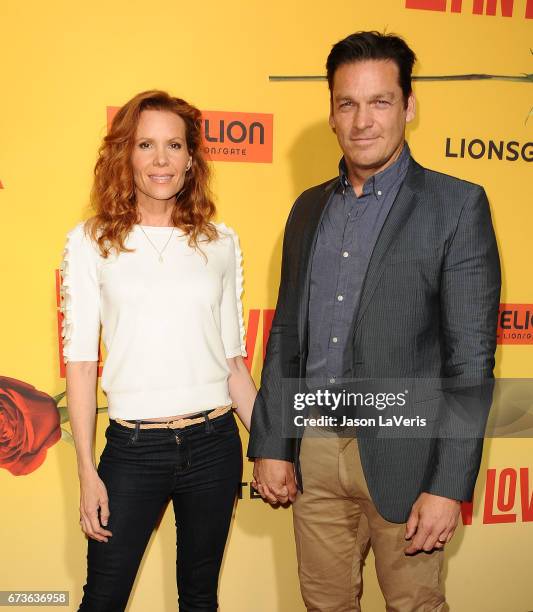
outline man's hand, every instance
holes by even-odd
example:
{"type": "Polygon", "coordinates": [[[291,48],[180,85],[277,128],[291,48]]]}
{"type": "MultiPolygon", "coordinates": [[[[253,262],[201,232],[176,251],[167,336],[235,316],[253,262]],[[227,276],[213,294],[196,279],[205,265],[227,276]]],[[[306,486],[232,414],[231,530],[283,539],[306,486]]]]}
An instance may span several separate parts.
{"type": "Polygon", "coordinates": [[[296,499],[297,488],[296,483],[293,463],[282,460],[262,458],[256,458],[254,464],[254,481],[252,484],[262,497],[272,504],[292,502],[296,499]]]}
{"type": "Polygon", "coordinates": [[[409,540],[415,536],[411,543],[405,550],[405,554],[414,554],[421,550],[428,552],[435,548],[440,549],[451,540],[457,525],[460,509],[460,502],[456,500],[428,493],[421,493],[413,505],[406,527],[405,539],[409,540]]]}

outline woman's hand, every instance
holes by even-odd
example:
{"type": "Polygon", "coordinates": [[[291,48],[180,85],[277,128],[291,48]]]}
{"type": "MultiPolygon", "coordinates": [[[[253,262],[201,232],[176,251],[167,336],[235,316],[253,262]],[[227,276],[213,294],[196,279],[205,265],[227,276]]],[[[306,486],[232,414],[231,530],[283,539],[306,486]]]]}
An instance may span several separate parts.
{"type": "Polygon", "coordinates": [[[107,524],[109,516],[108,498],[105,485],[100,479],[94,464],[92,443],[95,433],[97,365],[97,361],[69,361],[66,365],[67,391],[67,402],[69,417],[76,449],[80,487],[80,524],[84,532],[90,537],[98,541],[107,542],[107,538],[112,535],[110,531],[103,529],[107,524]],[[100,511],[100,519],[97,512],[100,511]]]}
{"type": "Polygon", "coordinates": [[[105,486],[95,469],[80,476],[80,524],[85,534],[90,537],[100,542],[107,542],[112,533],[103,527],[107,526],[110,513],[109,509],[107,491],[105,486]],[[100,517],[97,515],[100,510],[100,517]]]}

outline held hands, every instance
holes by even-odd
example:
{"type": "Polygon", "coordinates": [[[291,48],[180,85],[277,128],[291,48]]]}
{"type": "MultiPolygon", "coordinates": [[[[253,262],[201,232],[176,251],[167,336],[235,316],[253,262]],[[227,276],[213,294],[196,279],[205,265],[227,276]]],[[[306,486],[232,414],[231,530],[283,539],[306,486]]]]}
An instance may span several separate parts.
{"type": "Polygon", "coordinates": [[[280,503],[294,502],[296,498],[297,489],[293,463],[283,460],[256,458],[254,464],[253,480],[252,485],[266,501],[273,505],[280,503]]]}
{"type": "Polygon", "coordinates": [[[428,552],[434,549],[442,549],[451,539],[456,528],[460,511],[460,502],[456,500],[428,493],[421,493],[413,505],[406,526],[405,539],[410,540],[414,535],[414,538],[404,552],[409,555],[414,554],[421,550],[428,552]]]}
{"type": "Polygon", "coordinates": [[[86,535],[100,542],[107,542],[112,533],[100,525],[107,526],[110,513],[109,509],[107,491],[105,486],[95,470],[80,478],[80,524],[82,529],[86,535]],[[98,515],[98,509],[100,509],[100,521],[98,515]]]}

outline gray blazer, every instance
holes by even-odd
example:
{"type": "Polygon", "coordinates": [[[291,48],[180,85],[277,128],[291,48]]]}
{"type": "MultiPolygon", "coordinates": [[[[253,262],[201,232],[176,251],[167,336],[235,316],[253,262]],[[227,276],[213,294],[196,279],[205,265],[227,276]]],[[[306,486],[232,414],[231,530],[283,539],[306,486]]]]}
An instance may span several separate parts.
{"type": "MultiPolygon", "coordinates": [[[[484,428],[491,402],[497,321],[501,282],[499,256],[486,194],[481,186],[426,169],[411,159],[407,175],[381,231],[371,257],[362,290],[359,307],[353,321],[353,341],[345,358],[353,378],[391,378],[444,379],[446,392],[438,395],[439,411],[447,418],[445,395],[484,428]]],[[[282,378],[304,379],[307,354],[310,264],[322,214],[338,178],[303,192],[292,206],[285,229],[278,300],[266,352],[259,393],[253,409],[248,456],[281,459],[294,462],[299,490],[304,486],[298,458],[301,438],[282,436],[282,378]]],[[[382,438],[378,435],[358,437],[362,465],[372,499],[382,516],[392,522],[405,523],[415,499],[423,491],[458,500],[471,500],[481,460],[483,437],[469,437],[382,438]]],[[[434,389],[426,399],[428,407],[435,399],[434,389]]]]}

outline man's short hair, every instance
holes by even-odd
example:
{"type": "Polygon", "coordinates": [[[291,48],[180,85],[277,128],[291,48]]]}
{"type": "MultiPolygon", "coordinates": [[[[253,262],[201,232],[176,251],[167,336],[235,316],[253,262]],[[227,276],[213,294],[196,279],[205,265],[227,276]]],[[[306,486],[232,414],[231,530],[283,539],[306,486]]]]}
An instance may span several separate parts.
{"type": "Polygon", "coordinates": [[[412,90],[411,81],[411,75],[416,56],[403,39],[393,34],[382,34],[376,31],[359,31],[338,42],[333,46],[326,63],[327,77],[331,96],[333,92],[333,81],[336,70],[342,65],[367,60],[390,60],[395,62],[399,71],[399,84],[402,90],[405,104],[412,90]]]}

